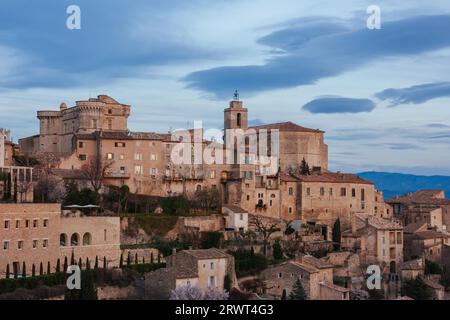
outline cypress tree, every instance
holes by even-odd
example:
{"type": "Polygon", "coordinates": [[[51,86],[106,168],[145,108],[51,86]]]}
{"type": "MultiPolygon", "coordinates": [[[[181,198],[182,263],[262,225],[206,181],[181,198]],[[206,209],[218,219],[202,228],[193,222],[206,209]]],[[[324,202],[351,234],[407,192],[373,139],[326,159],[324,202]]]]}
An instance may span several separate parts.
{"type": "Polygon", "coordinates": [[[139,263],[138,259],[138,255],[136,251],[135,258],[135,264],[138,264],[139,263]]]}
{"type": "Polygon", "coordinates": [[[286,290],[284,289],[282,293],[281,300],[286,300],[287,296],[286,290]]]}
{"type": "Polygon", "coordinates": [[[6,278],[9,279],[10,277],[10,269],[9,264],[7,264],[6,269],[6,278]]]}
{"type": "Polygon", "coordinates": [[[142,262],[144,265],[145,263],[145,257],[143,257],[142,262]]]}
{"type": "Polygon", "coordinates": [[[123,268],[123,252],[120,257],[120,261],[119,266],[121,268],[123,268]]]}
{"type": "Polygon", "coordinates": [[[22,278],[26,278],[26,266],[25,262],[23,262],[22,269],[22,278]]]}
{"type": "Polygon", "coordinates": [[[127,261],[127,267],[129,267],[131,263],[131,256],[130,252],[128,252],[127,261]]]}
{"type": "Polygon", "coordinates": [[[303,287],[300,280],[298,278],[293,287],[293,290],[289,296],[290,300],[307,300],[307,297],[303,287]]]}
{"type": "Polygon", "coordinates": [[[47,269],[47,274],[50,274],[51,272],[50,260],[49,262],[48,260],[47,269]]]}
{"type": "Polygon", "coordinates": [[[98,268],[98,256],[96,256],[94,266],[94,270],[97,270],[98,268]]]}
{"type": "Polygon", "coordinates": [[[80,256],[78,263],[78,265],[81,271],[82,268],[82,258],[80,256]]]}
{"type": "Polygon", "coordinates": [[[333,226],[332,232],[333,246],[335,251],[341,250],[340,249],[341,241],[341,237],[340,222],[339,217],[335,222],[333,226]]]}
{"type": "Polygon", "coordinates": [[[68,259],[66,255],[64,258],[63,270],[65,274],[66,270],[67,272],[68,266],[68,259]]]}
{"type": "Polygon", "coordinates": [[[153,264],[154,262],[154,257],[153,252],[151,252],[150,259],[150,263],[153,264]]]}
{"type": "Polygon", "coordinates": [[[61,271],[60,263],[60,259],[58,258],[56,266],[56,273],[60,273],[61,271]]]}
{"type": "Polygon", "coordinates": [[[35,277],[36,275],[36,268],[34,263],[32,266],[32,277],[35,277]]]}
{"type": "Polygon", "coordinates": [[[107,267],[107,261],[105,256],[104,255],[103,262],[103,269],[106,269],[107,267]]]}
{"type": "Polygon", "coordinates": [[[90,270],[91,269],[90,266],[90,262],[88,256],[86,259],[86,268],[85,266],[86,270],[90,270]]]}
{"type": "Polygon", "coordinates": [[[281,246],[279,241],[276,241],[274,245],[273,246],[273,256],[274,260],[281,260],[283,258],[283,254],[281,246]]]}
{"type": "Polygon", "coordinates": [[[71,265],[75,265],[75,261],[74,252],[72,249],[70,264],[71,262],[71,265]]]}
{"type": "Polygon", "coordinates": [[[40,267],[39,274],[41,277],[44,273],[44,269],[43,264],[44,263],[40,262],[40,267]]]}
{"type": "Polygon", "coordinates": [[[161,262],[161,256],[159,252],[158,254],[158,264],[162,263],[161,262]]]}

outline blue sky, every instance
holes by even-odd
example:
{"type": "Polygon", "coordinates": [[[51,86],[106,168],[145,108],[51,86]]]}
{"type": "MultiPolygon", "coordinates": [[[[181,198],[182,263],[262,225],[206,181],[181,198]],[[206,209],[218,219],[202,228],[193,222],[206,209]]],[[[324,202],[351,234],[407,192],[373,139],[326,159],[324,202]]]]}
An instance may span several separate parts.
{"type": "Polygon", "coordinates": [[[384,1],[252,0],[129,1],[121,0],[42,0],[38,1],[1,0],[0,7],[0,127],[11,128],[15,139],[38,133],[38,123],[34,115],[38,109],[56,109],[62,101],[72,106],[75,101],[102,94],[107,94],[134,107],[128,126],[135,131],[165,131],[190,125],[201,119],[206,127],[221,129],[223,112],[235,89],[239,90],[253,123],[265,123],[290,120],[304,126],[325,130],[329,149],[331,170],[355,171],[378,170],[423,174],[450,174],[450,4],[448,0],[418,1],[389,0],[384,1]],[[366,29],[366,8],[373,3],[381,8],[382,30],[366,29]],[[66,8],[73,3],[81,8],[81,30],[67,30],[66,25],[66,8]]]}

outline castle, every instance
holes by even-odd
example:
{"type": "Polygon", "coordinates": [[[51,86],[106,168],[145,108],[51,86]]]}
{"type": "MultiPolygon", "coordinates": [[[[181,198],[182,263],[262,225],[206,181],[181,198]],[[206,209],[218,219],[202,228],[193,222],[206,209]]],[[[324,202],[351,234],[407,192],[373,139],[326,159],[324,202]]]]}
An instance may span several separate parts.
{"type": "MultiPolygon", "coordinates": [[[[329,236],[332,225],[337,218],[347,224],[354,213],[364,213],[389,218],[391,210],[384,202],[382,194],[375,189],[373,184],[354,175],[328,171],[328,147],[324,141],[325,131],[303,127],[291,122],[274,123],[252,127],[248,125],[248,110],[238,98],[233,99],[224,111],[224,138],[225,152],[237,153],[233,142],[231,149],[227,143],[227,130],[243,131],[245,138],[245,160],[241,162],[225,163],[218,162],[210,163],[175,164],[172,160],[173,151],[181,142],[170,133],[142,132],[129,131],[127,123],[131,112],[131,106],[120,103],[105,94],[85,101],[77,101],[75,106],[69,108],[62,102],[59,111],[38,111],[37,116],[40,122],[40,135],[20,139],[20,153],[30,156],[45,153],[53,153],[60,156],[59,173],[74,172],[93,158],[110,160],[112,164],[105,177],[105,185],[119,186],[128,185],[133,193],[159,196],[192,195],[198,190],[214,188],[220,190],[224,204],[238,205],[250,213],[278,219],[310,221],[324,225],[324,234],[329,236]],[[269,147],[270,166],[276,170],[268,170],[267,166],[250,159],[261,152],[261,147],[249,152],[249,141],[254,135],[258,137],[268,133],[269,146],[276,139],[278,143],[276,152],[269,147]],[[307,163],[311,171],[307,175],[297,172],[302,162],[307,163]]],[[[199,148],[203,152],[212,146],[223,148],[218,142],[205,140],[202,128],[187,131],[193,136],[199,134],[200,138],[188,143],[190,149],[199,148]]],[[[234,158],[241,158],[241,153],[234,158]]]]}

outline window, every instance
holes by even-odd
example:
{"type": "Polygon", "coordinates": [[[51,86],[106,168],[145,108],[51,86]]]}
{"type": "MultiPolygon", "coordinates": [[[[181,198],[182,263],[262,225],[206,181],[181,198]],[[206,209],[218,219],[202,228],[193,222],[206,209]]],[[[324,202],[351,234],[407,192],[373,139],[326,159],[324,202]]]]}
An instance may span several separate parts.
{"type": "Polygon", "coordinates": [[[250,195],[247,195],[246,197],[247,201],[250,201],[250,195]]]}
{"type": "Polygon", "coordinates": [[[88,232],[84,234],[83,237],[83,245],[91,245],[92,239],[92,237],[90,233],[88,232]]]}
{"type": "Polygon", "coordinates": [[[29,228],[29,221],[28,218],[25,222],[25,228],[29,228]]]}
{"type": "Polygon", "coordinates": [[[20,228],[20,220],[17,220],[16,219],[15,224],[16,229],[20,228]]]}
{"type": "Polygon", "coordinates": [[[346,188],[341,188],[341,190],[340,195],[344,197],[345,195],[346,197],[346,188]]]}
{"type": "Polygon", "coordinates": [[[123,142],[115,142],[115,147],[119,147],[124,148],[126,147],[126,144],[123,142]]]}
{"type": "Polygon", "coordinates": [[[108,119],[108,129],[111,130],[112,130],[112,119],[108,119]]]}
{"type": "Polygon", "coordinates": [[[137,165],[135,166],[135,170],[134,170],[136,175],[142,175],[143,173],[143,167],[139,165],[137,165]]]}
{"type": "Polygon", "coordinates": [[[87,156],[84,154],[80,154],[79,156],[79,160],[84,161],[86,161],[87,160],[87,156]]]}
{"type": "Polygon", "coordinates": [[[397,244],[402,244],[402,232],[397,232],[397,244]]]}
{"type": "Polygon", "coordinates": [[[270,206],[272,206],[272,200],[270,200],[269,204],[270,202],[270,206]]]}
{"type": "Polygon", "coordinates": [[[9,229],[10,227],[10,220],[4,220],[4,227],[5,229],[9,229]]]}
{"type": "Polygon", "coordinates": [[[120,172],[121,174],[125,174],[127,172],[126,167],[122,167],[124,166],[120,167],[120,172]]]}
{"type": "Polygon", "coordinates": [[[3,244],[3,248],[4,250],[8,250],[9,248],[9,241],[4,241],[3,244]]]}
{"type": "Polygon", "coordinates": [[[71,246],[78,246],[79,244],[79,235],[76,233],[72,235],[71,238],[71,246]]]}
{"type": "Polygon", "coordinates": [[[241,212],[240,216],[240,220],[243,221],[243,214],[241,212]]]}
{"type": "Polygon", "coordinates": [[[291,215],[292,211],[292,207],[289,207],[288,210],[288,211],[291,215]]]}
{"type": "Polygon", "coordinates": [[[210,270],[214,270],[214,262],[211,262],[210,265],[210,270]]]}
{"type": "Polygon", "coordinates": [[[135,153],[135,155],[134,159],[137,161],[142,161],[142,154],[140,153],[135,153]]]}
{"type": "Polygon", "coordinates": [[[152,161],[156,161],[158,159],[157,154],[153,154],[153,152],[150,157],[150,158],[152,161]]]}
{"type": "Polygon", "coordinates": [[[43,242],[43,248],[47,248],[48,246],[48,239],[44,239],[43,242]]]}
{"type": "Polygon", "coordinates": [[[238,113],[237,116],[237,127],[239,127],[240,129],[241,125],[241,121],[242,121],[241,117],[241,113],[238,113]]]}
{"type": "Polygon", "coordinates": [[[119,156],[119,160],[124,160],[125,158],[124,154],[120,154],[119,156]]]}
{"type": "Polygon", "coordinates": [[[211,287],[215,287],[216,285],[215,277],[214,276],[210,276],[208,279],[208,286],[211,287]]]}
{"type": "Polygon", "coordinates": [[[35,219],[33,221],[33,228],[37,228],[38,226],[38,221],[39,220],[35,219]]]}
{"type": "Polygon", "coordinates": [[[329,193],[331,197],[333,194],[333,188],[329,188],[329,193]]]}
{"type": "Polygon", "coordinates": [[[278,276],[278,278],[282,278],[282,273],[279,273],[278,276]]]}
{"type": "Polygon", "coordinates": [[[38,240],[33,240],[32,244],[32,248],[35,249],[38,247],[38,240]]]}
{"type": "Polygon", "coordinates": [[[320,189],[320,195],[323,196],[325,195],[325,190],[322,186],[320,189]]]}
{"type": "Polygon", "coordinates": [[[107,239],[107,231],[108,230],[104,229],[104,241],[108,240],[107,239]]]}
{"type": "Polygon", "coordinates": [[[307,196],[310,196],[311,194],[311,189],[308,187],[306,190],[307,196]]]}
{"type": "Polygon", "coordinates": [[[44,219],[43,222],[43,227],[48,227],[49,221],[48,219],[44,219]]]}
{"type": "Polygon", "coordinates": [[[78,144],[79,148],[84,148],[85,146],[85,142],[81,141],[80,140],[78,144]]]}
{"type": "Polygon", "coordinates": [[[361,189],[361,201],[364,201],[365,199],[365,190],[363,189],[361,189]]]}
{"type": "Polygon", "coordinates": [[[352,188],[352,197],[356,197],[356,189],[352,188]]]}
{"type": "Polygon", "coordinates": [[[67,235],[65,234],[61,234],[60,237],[60,246],[63,247],[67,246],[67,235]]]}
{"type": "Polygon", "coordinates": [[[112,114],[112,109],[108,109],[108,114],[112,114]]]}
{"type": "Polygon", "coordinates": [[[107,153],[107,157],[106,155],[107,159],[108,160],[114,160],[114,154],[112,153],[107,153]]]}
{"type": "Polygon", "coordinates": [[[18,249],[21,250],[23,249],[23,240],[19,240],[18,243],[18,249]]]}
{"type": "Polygon", "coordinates": [[[216,177],[216,171],[212,170],[211,172],[210,170],[210,179],[215,179],[216,177]]]}
{"type": "Polygon", "coordinates": [[[97,119],[93,119],[92,122],[92,128],[96,129],[98,126],[98,120],[97,119]]]}
{"type": "Polygon", "coordinates": [[[150,171],[151,176],[155,177],[158,173],[158,169],[156,168],[151,168],[150,171]]]}
{"type": "Polygon", "coordinates": [[[288,191],[289,195],[293,195],[293,188],[291,187],[289,187],[288,191]]]}

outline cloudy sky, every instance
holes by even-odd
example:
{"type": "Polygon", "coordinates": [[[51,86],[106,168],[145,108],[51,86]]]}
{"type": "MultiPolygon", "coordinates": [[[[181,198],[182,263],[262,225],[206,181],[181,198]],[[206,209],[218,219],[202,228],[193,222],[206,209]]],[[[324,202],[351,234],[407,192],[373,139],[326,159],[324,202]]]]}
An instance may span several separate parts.
{"type": "Polygon", "coordinates": [[[73,106],[74,101],[107,94],[124,103],[133,105],[129,126],[134,131],[165,131],[190,125],[196,120],[202,120],[207,128],[221,128],[223,112],[235,89],[239,90],[254,124],[291,120],[303,126],[324,129],[330,150],[330,169],[354,172],[373,170],[423,174],[450,174],[450,4],[448,0],[323,1],[315,0],[170,0],[166,1],[122,0],[0,0],[0,127],[12,128],[14,139],[38,133],[36,111],[42,109],[57,109],[61,101],[73,106]],[[381,30],[370,30],[366,27],[367,7],[373,3],[381,8],[381,30]],[[66,26],[68,5],[78,5],[81,9],[81,30],[69,30],[66,26]]]}

